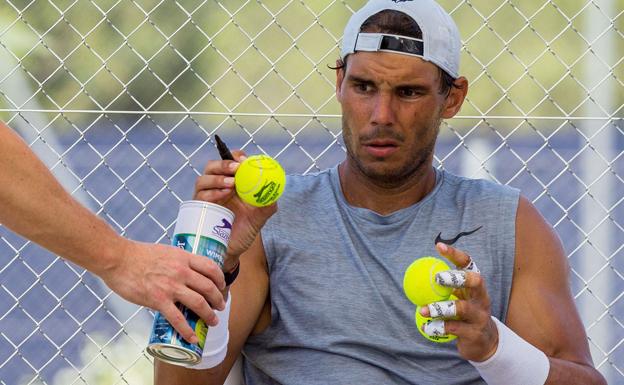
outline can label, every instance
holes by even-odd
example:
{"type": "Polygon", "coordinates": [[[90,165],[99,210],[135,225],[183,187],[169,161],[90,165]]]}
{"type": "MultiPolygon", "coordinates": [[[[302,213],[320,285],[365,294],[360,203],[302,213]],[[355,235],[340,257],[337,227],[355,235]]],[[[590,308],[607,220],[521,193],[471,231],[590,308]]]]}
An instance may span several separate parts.
{"type": "MultiPolygon", "coordinates": [[[[197,254],[208,257],[218,264],[221,267],[223,267],[223,260],[226,250],[226,246],[222,243],[211,238],[203,236],[199,236],[199,239],[197,243],[197,254]]],[[[173,245],[193,253],[193,245],[195,244],[197,236],[194,234],[176,234],[173,238],[173,245]]]]}
{"type": "Polygon", "coordinates": [[[151,335],[149,341],[149,345],[156,344],[168,344],[178,346],[188,350],[191,355],[195,356],[199,359],[203,351],[208,327],[203,320],[199,318],[196,314],[189,309],[179,304],[178,307],[190,325],[198,336],[199,342],[196,344],[189,343],[180,336],[160,312],[157,312],[154,321],[151,335]]]}
{"type": "MultiPolygon", "coordinates": [[[[188,201],[181,204],[172,241],[173,245],[195,254],[206,256],[222,267],[232,227],[234,216],[232,212],[219,205],[197,201],[188,201]]],[[[198,363],[201,359],[208,327],[194,312],[179,303],[178,307],[200,340],[197,344],[192,344],[183,339],[160,312],[156,312],[148,345],[147,352],[157,358],[172,364],[185,365],[198,363]]]]}

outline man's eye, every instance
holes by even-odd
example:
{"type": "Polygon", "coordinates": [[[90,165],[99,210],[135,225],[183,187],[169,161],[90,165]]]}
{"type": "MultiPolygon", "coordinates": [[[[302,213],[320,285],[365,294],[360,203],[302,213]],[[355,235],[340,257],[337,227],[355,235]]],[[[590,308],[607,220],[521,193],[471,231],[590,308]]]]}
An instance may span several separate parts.
{"type": "Polygon", "coordinates": [[[419,93],[416,89],[410,88],[404,88],[399,90],[399,94],[404,97],[413,97],[419,95],[419,93]]]}
{"type": "Polygon", "coordinates": [[[370,91],[372,87],[371,88],[370,84],[364,83],[356,83],[355,86],[356,90],[360,92],[366,92],[370,91]]]}

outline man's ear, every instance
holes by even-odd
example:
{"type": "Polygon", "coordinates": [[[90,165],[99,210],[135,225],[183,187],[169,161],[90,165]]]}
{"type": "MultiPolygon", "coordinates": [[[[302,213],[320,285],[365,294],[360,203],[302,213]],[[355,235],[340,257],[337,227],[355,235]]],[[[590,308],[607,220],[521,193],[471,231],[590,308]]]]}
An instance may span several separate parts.
{"type": "Polygon", "coordinates": [[[338,101],[341,101],[341,89],[342,83],[344,79],[345,69],[344,64],[342,60],[338,59],[337,61],[336,59],[336,88],[335,93],[336,91],[336,97],[338,101]]]}
{"type": "Polygon", "coordinates": [[[453,117],[459,112],[467,94],[468,90],[468,82],[466,78],[462,76],[454,80],[453,85],[450,90],[449,94],[446,98],[446,104],[442,114],[442,116],[445,120],[453,117]]]}

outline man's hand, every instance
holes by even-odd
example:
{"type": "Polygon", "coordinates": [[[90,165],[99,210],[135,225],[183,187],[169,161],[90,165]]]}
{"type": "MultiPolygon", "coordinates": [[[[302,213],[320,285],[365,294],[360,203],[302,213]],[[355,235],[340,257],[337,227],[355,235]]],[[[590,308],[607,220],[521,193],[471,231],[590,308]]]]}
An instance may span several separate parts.
{"type": "Polygon", "coordinates": [[[138,243],[121,237],[104,221],[74,199],[60,184],[26,144],[14,131],[0,122],[0,182],[4,186],[0,191],[0,222],[5,226],[64,258],[77,264],[101,277],[110,288],[126,300],[158,310],[168,319],[176,330],[189,342],[198,341],[196,336],[174,303],[180,302],[195,312],[211,326],[218,322],[213,309],[224,309],[225,302],[219,290],[224,286],[223,274],[217,265],[208,258],[192,254],[171,246],[138,243]]]}
{"type": "Polygon", "coordinates": [[[241,254],[249,248],[266,222],[277,210],[277,203],[264,207],[254,207],[242,201],[235,192],[234,183],[234,174],[245,157],[243,151],[232,151],[235,161],[229,160],[215,160],[207,162],[203,175],[197,178],[195,188],[194,199],[203,200],[221,205],[233,211],[235,215],[233,226],[227,250],[227,257],[224,263],[224,271],[229,271],[235,266],[241,254]]]}
{"type": "Polygon", "coordinates": [[[217,264],[208,258],[190,253],[176,247],[158,244],[141,243],[124,239],[125,246],[117,264],[98,274],[112,290],[128,301],[160,311],[185,340],[194,343],[199,340],[176,305],[178,301],[192,310],[210,326],[216,325],[218,321],[213,309],[222,310],[226,307],[221,291],[225,285],[222,271],[217,264]]]}
{"type": "MultiPolygon", "coordinates": [[[[453,319],[445,318],[444,325],[445,334],[453,334],[457,336],[457,345],[460,355],[465,359],[473,361],[483,361],[495,354],[498,344],[498,334],[496,326],[491,318],[490,299],[483,278],[479,273],[472,271],[462,271],[457,273],[466,277],[461,288],[456,288],[454,294],[460,299],[456,301],[456,315],[453,319]]],[[[466,268],[471,262],[470,256],[460,250],[439,242],[436,246],[438,253],[454,263],[460,269],[466,268]]],[[[429,317],[430,313],[428,306],[423,306],[420,313],[424,316],[429,317]]],[[[445,286],[455,287],[450,281],[445,286]]]]}

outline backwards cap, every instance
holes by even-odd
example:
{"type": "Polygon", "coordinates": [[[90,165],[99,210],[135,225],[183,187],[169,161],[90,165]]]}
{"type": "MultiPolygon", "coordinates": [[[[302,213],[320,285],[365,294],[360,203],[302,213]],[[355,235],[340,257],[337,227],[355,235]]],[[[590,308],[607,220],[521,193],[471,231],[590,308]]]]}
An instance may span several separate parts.
{"type": "Polygon", "coordinates": [[[444,70],[455,79],[459,76],[459,65],[461,41],[456,24],[447,12],[438,4],[432,0],[370,0],[365,6],[352,15],[345,28],[342,44],[341,56],[343,60],[347,55],[359,51],[384,51],[416,56],[433,63],[444,70]],[[382,33],[368,33],[360,32],[362,24],[370,17],[384,10],[394,10],[402,12],[412,18],[418,25],[422,32],[422,39],[382,33]]]}

